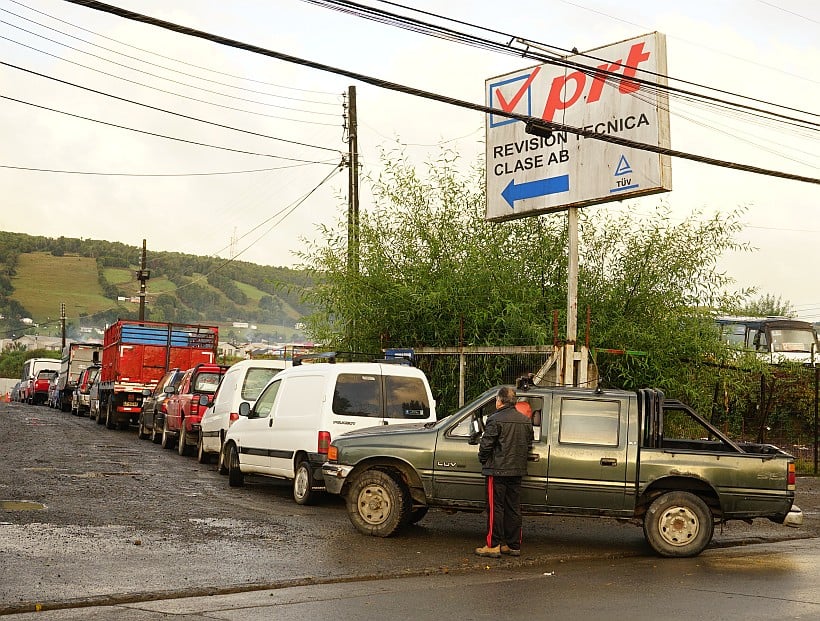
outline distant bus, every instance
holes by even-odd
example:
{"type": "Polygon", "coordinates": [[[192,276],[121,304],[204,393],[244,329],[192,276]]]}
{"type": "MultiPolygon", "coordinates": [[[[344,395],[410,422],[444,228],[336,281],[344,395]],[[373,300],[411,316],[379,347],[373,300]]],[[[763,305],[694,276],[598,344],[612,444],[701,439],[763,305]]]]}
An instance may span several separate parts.
{"type": "Polygon", "coordinates": [[[814,326],[808,322],[785,317],[743,317],[721,316],[716,318],[723,340],[729,344],[748,351],[754,351],[763,359],[772,364],[776,364],[791,361],[813,366],[820,362],[818,339],[814,326]]]}

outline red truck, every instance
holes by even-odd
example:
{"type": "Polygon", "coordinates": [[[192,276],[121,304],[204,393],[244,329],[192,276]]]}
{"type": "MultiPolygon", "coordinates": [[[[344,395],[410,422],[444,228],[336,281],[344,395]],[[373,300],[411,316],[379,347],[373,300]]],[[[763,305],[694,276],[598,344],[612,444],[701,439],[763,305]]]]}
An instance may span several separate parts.
{"type": "Polygon", "coordinates": [[[227,370],[228,366],[213,364],[200,364],[187,370],[177,388],[169,387],[169,392],[173,390],[165,402],[166,413],[162,425],[162,447],[171,448],[176,441],[179,455],[187,455],[196,445],[200,428],[200,423],[207,406],[200,404],[200,396],[204,395],[212,399],[222,377],[227,370]]]}
{"type": "Polygon", "coordinates": [[[190,368],[202,363],[212,363],[216,360],[218,340],[218,328],[214,326],[120,320],[105,329],[98,391],[99,405],[97,422],[104,422],[110,430],[116,427],[125,428],[137,422],[141,409],[144,389],[153,390],[160,378],[171,368],[190,368]]]}

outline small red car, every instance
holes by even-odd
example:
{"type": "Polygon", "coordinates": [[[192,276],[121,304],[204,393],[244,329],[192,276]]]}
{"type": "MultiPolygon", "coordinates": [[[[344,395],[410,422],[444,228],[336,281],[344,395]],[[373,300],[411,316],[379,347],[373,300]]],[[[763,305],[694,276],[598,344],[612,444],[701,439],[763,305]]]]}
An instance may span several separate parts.
{"type": "Polygon", "coordinates": [[[222,377],[229,367],[224,365],[202,363],[186,371],[178,387],[174,388],[169,387],[167,391],[172,391],[165,402],[166,414],[163,426],[163,439],[162,444],[164,448],[171,448],[175,438],[179,454],[184,455],[189,454],[196,445],[200,431],[200,422],[207,406],[200,405],[200,395],[211,397],[216,391],[222,377]]]}

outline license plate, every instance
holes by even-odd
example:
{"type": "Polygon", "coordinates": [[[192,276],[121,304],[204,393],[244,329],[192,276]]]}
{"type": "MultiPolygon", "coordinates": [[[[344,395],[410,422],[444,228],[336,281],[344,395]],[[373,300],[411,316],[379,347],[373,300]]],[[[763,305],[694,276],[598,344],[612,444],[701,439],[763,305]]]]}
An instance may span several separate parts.
{"type": "Polygon", "coordinates": [[[139,402],[131,401],[125,401],[123,404],[124,407],[138,407],[140,406],[139,402]]]}

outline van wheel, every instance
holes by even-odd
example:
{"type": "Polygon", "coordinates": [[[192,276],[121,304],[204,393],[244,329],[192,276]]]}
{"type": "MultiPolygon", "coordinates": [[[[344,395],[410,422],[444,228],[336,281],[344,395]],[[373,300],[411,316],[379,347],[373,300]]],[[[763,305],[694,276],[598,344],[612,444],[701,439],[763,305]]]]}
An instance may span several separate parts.
{"type": "Polygon", "coordinates": [[[712,513],[704,501],[693,493],[676,491],[663,494],[653,501],[644,517],[643,528],[646,540],[659,555],[667,557],[690,557],[698,555],[712,540],[714,526],[712,513]]]}
{"type": "Polygon", "coordinates": [[[293,497],[295,502],[300,505],[309,505],[314,503],[317,498],[317,493],[312,488],[313,480],[313,473],[310,464],[307,460],[302,460],[296,467],[293,485],[293,497]]]}
{"type": "Polygon", "coordinates": [[[204,449],[202,435],[201,430],[197,442],[197,459],[198,463],[203,464],[209,464],[211,461],[211,455],[209,452],[205,452],[204,449]]]}
{"type": "Polygon", "coordinates": [[[229,485],[232,487],[239,487],[244,485],[244,476],[240,469],[239,454],[235,444],[230,444],[227,448],[229,454],[228,457],[228,469],[229,485]]]}
{"type": "Polygon", "coordinates": [[[218,455],[218,471],[220,475],[228,475],[228,470],[224,444],[223,444],[218,455]]]}
{"type": "Polygon", "coordinates": [[[388,537],[394,534],[402,525],[406,524],[412,506],[410,496],[406,486],[386,471],[372,469],[365,471],[355,478],[346,497],[348,515],[356,528],[363,534],[381,537],[388,537]]]}

